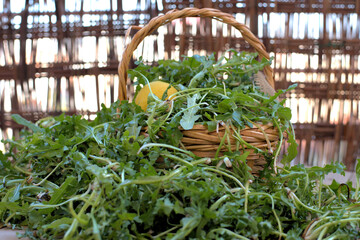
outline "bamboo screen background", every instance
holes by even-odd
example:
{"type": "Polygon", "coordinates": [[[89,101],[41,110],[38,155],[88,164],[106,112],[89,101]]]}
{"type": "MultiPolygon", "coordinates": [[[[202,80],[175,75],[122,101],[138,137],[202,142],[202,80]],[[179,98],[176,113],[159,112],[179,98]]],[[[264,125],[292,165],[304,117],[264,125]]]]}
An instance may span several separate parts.
{"type": "MultiPolygon", "coordinates": [[[[293,163],[302,163],[310,165],[321,165],[330,161],[343,161],[349,169],[353,168],[356,158],[360,158],[360,2],[355,0],[173,0],[138,0],[134,1],[108,0],[97,1],[93,0],[0,0],[1,38],[0,49],[0,136],[4,139],[18,136],[19,127],[11,119],[11,114],[18,113],[33,122],[46,115],[72,114],[76,113],[92,118],[102,104],[109,105],[117,99],[117,68],[124,46],[126,30],[133,25],[143,25],[161,12],[188,7],[211,7],[233,14],[238,21],[246,23],[261,40],[274,58],[273,65],[275,71],[276,89],[285,88],[294,83],[298,84],[297,89],[287,95],[287,105],[292,108],[294,126],[299,144],[300,155],[293,163]]],[[[234,29],[210,19],[187,18],[183,20],[177,20],[161,28],[142,43],[134,55],[141,56],[151,64],[162,58],[178,58],[182,55],[203,54],[215,52],[219,54],[230,47],[239,50],[251,50],[234,29]]],[[[0,151],[5,146],[0,144],[0,151]]]]}

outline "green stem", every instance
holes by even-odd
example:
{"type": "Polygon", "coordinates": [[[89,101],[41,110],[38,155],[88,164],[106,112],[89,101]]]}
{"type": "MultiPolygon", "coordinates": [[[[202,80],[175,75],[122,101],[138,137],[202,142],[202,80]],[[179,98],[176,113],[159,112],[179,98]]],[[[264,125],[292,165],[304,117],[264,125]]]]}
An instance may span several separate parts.
{"type": "Polygon", "coordinates": [[[223,98],[228,98],[225,95],[221,94],[221,93],[223,90],[219,88],[190,88],[186,89],[179,91],[175,93],[170,96],[173,101],[174,101],[179,98],[185,97],[189,95],[199,93],[205,91],[209,91],[220,92],[218,93],[219,95],[220,93],[223,98]]]}
{"type": "Polygon", "coordinates": [[[61,161],[61,162],[57,164],[55,168],[43,179],[38,183],[33,185],[38,186],[40,185],[45,181],[56,171],[59,166],[61,166],[61,164],[65,161],[61,161]]]}
{"type": "Polygon", "coordinates": [[[206,239],[210,239],[211,234],[218,232],[222,233],[226,233],[227,234],[234,239],[250,240],[249,238],[245,237],[233,232],[234,231],[231,231],[225,228],[216,228],[218,229],[214,229],[210,231],[207,235],[206,239]]]}
{"type": "Polygon", "coordinates": [[[275,205],[273,197],[269,194],[268,193],[252,192],[254,193],[249,193],[249,195],[264,195],[270,198],[272,205],[272,211],[274,215],[278,225],[280,235],[281,234],[283,234],[281,222],[279,218],[276,213],[275,209],[275,205]]]}
{"type": "Polygon", "coordinates": [[[220,198],[214,203],[213,203],[209,209],[209,210],[213,211],[217,209],[220,205],[221,203],[228,199],[229,195],[225,195],[220,198]]]}
{"type": "Polygon", "coordinates": [[[329,229],[327,227],[323,229],[317,239],[320,240],[322,240],[324,236],[325,235],[327,230],[329,229]]]}
{"type": "Polygon", "coordinates": [[[79,219],[77,218],[74,219],[71,226],[70,227],[65,234],[63,239],[66,240],[74,239],[73,238],[73,236],[75,232],[77,229],[79,222],[80,224],[85,223],[78,220],[82,219],[83,221],[82,216],[86,210],[87,210],[90,205],[93,205],[92,200],[97,197],[99,193],[97,188],[99,187],[98,184],[97,180],[93,185],[95,188],[91,194],[89,198],[84,204],[80,210],[78,215],[79,219]]]}
{"type": "Polygon", "coordinates": [[[32,175],[33,173],[23,169],[23,168],[20,167],[16,165],[12,166],[14,167],[14,169],[18,171],[27,175],[32,175]]]}
{"type": "Polygon", "coordinates": [[[218,158],[219,152],[220,154],[221,149],[224,144],[226,138],[227,132],[226,130],[223,137],[224,138],[222,138],[218,147],[215,154],[215,159],[218,158]]]}
{"type": "Polygon", "coordinates": [[[309,231],[310,233],[314,227],[321,222],[324,221],[328,220],[331,217],[327,217],[331,212],[329,211],[327,212],[321,216],[316,219],[318,220],[314,220],[309,224],[311,225],[307,227],[305,232],[304,235],[307,235],[309,231]]]}
{"type": "Polygon", "coordinates": [[[3,179],[3,186],[8,187],[16,185],[19,183],[23,183],[26,181],[23,179],[15,179],[6,181],[6,175],[3,179]]]}
{"type": "Polygon", "coordinates": [[[262,154],[264,154],[266,153],[262,150],[248,143],[244,140],[242,139],[241,135],[237,132],[235,127],[231,124],[231,128],[232,128],[235,135],[232,136],[237,139],[240,143],[245,145],[246,146],[250,149],[253,149],[257,151],[262,154]]]}
{"type": "Polygon", "coordinates": [[[263,134],[265,138],[266,142],[268,146],[268,148],[271,152],[271,153],[273,152],[270,141],[266,133],[262,128],[261,126],[256,123],[252,121],[244,115],[241,116],[247,121],[251,123],[257,127],[263,134]]]}
{"type": "Polygon", "coordinates": [[[245,213],[247,213],[248,201],[249,187],[250,181],[247,181],[245,185],[245,198],[244,209],[245,213]]]}
{"type": "Polygon", "coordinates": [[[348,235],[347,233],[341,233],[339,234],[333,234],[327,237],[325,240],[330,240],[343,239],[347,239],[348,235]]]}
{"type": "Polygon", "coordinates": [[[154,94],[153,94],[150,83],[146,76],[145,76],[140,72],[136,70],[133,69],[133,71],[140,75],[146,82],[149,88],[149,91],[151,95],[154,100],[160,102],[158,101],[162,101],[154,94]]]}
{"type": "Polygon", "coordinates": [[[210,219],[206,217],[203,217],[197,227],[196,232],[196,237],[199,239],[201,239],[201,233],[204,229],[205,225],[209,222],[210,219]]]}
{"type": "Polygon", "coordinates": [[[19,213],[15,212],[13,213],[7,217],[4,223],[4,225],[7,225],[8,223],[11,219],[12,218],[17,214],[19,213]]]}
{"type": "Polygon", "coordinates": [[[273,119],[273,122],[276,126],[278,128],[280,137],[280,141],[276,150],[274,157],[274,170],[276,174],[277,172],[277,159],[280,152],[283,141],[283,134],[279,125],[276,119],[273,119]]]}
{"type": "Polygon", "coordinates": [[[313,231],[310,235],[306,236],[305,235],[305,239],[318,239],[316,238],[320,235],[324,228],[328,228],[332,226],[344,223],[355,222],[360,222],[360,218],[349,218],[345,219],[341,219],[336,221],[332,221],[324,224],[313,231]]]}
{"type": "Polygon", "coordinates": [[[103,157],[99,157],[94,155],[89,155],[90,158],[95,160],[109,164],[113,163],[117,163],[115,160],[103,157]]]}
{"type": "Polygon", "coordinates": [[[332,196],[328,199],[325,201],[324,205],[326,206],[327,205],[337,198],[337,197],[338,196],[334,195],[332,196]]]}
{"type": "Polygon", "coordinates": [[[162,152],[162,153],[159,154],[162,155],[166,157],[170,158],[184,164],[188,166],[192,166],[191,167],[194,165],[189,162],[177,156],[167,153],[162,152]]]}
{"type": "Polygon", "coordinates": [[[181,172],[184,168],[184,166],[182,167],[175,169],[177,170],[171,171],[168,175],[160,176],[152,176],[144,177],[132,180],[129,180],[124,182],[117,187],[113,192],[114,194],[118,192],[118,191],[126,186],[133,184],[139,185],[143,185],[152,184],[162,183],[169,180],[174,177],[181,173],[181,172]]]}
{"type": "Polygon", "coordinates": [[[76,220],[82,225],[87,225],[88,221],[87,219],[82,218],[77,214],[76,213],[74,209],[73,208],[73,201],[70,201],[69,204],[69,209],[70,213],[75,219],[76,220]]]}
{"type": "Polygon", "coordinates": [[[322,202],[321,203],[322,199],[322,190],[323,182],[323,178],[321,175],[319,182],[320,180],[319,185],[318,200],[318,207],[320,210],[321,206],[322,202]]]}
{"type": "Polygon", "coordinates": [[[152,239],[162,239],[160,238],[166,235],[174,230],[175,230],[181,226],[175,226],[155,236],[152,236],[152,239]]]}
{"type": "Polygon", "coordinates": [[[98,161],[106,163],[108,165],[105,167],[109,168],[113,169],[113,168],[115,169],[120,166],[120,163],[112,159],[107,158],[103,157],[93,156],[95,155],[89,155],[90,158],[98,161]]]}
{"type": "Polygon", "coordinates": [[[242,183],[235,177],[229,174],[217,169],[209,167],[205,167],[204,170],[206,170],[218,173],[219,174],[227,177],[230,178],[236,182],[239,186],[245,190],[246,190],[242,183]]]}
{"type": "Polygon", "coordinates": [[[93,233],[95,240],[101,240],[102,238],[101,239],[101,234],[97,223],[93,214],[91,214],[91,218],[93,226],[93,233]]]}
{"type": "Polygon", "coordinates": [[[270,232],[275,235],[279,235],[277,236],[282,237],[286,238],[287,236],[287,234],[281,232],[275,231],[270,232]]]}
{"type": "Polygon", "coordinates": [[[356,176],[357,174],[356,179],[356,188],[355,195],[355,199],[357,202],[359,198],[359,194],[360,182],[360,178],[357,173],[356,176]]]}
{"type": "Polygon", "coordinates": [[[289,189],[286,190],[288,190],[288,194],[290,198],[292,198],[295,202],[299,204],[306,209],[312,212],[319,213],[324,213],[321,211],[316,209],[310,208],[312,207],[307,206],[299,200],[297,196],[289,189]]]}
{"type": "Polygon", "coordinates": [[[145,144],[138,150],[137,154],[139,154],[144,148],[155,147],[163,147],[172,149],[177,151],[182,152],[194,158],[196,158],[196,155],[190,151],[185,150],[168,144],[156,143],[147,143],[149,144],[145,144]]]}
{"type": "Polygon", "coordinates": [[[198,160],[196,160],[191,162],[194,166],[205,163],[206,164],[210,164],[211,162],[211,158],[202,158],[198,160]]]}

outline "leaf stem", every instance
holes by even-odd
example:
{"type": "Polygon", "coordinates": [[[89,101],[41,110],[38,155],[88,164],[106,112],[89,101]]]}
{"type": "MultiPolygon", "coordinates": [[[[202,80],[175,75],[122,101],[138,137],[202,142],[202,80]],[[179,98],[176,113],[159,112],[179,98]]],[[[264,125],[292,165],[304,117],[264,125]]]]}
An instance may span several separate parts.
{"type": "Polygon", "coordinates": [[[340,219],[335,221],[331,221],[324,224],[320,226],[311,233],[310,234],[305,236],[305,239],[317,239],[317,238],[321,233],[324,230],[322,229],[326,229],[332,226],[344,223],[355,222],[360,222],[360,218],[347,218],[345,219],[340,219]]]}
{"type": "Polygon", "coordinates": [[[277,173],[277,159],[281,149],[283,141],[283,134],[279,125],[277,121],[274,117],[273,122],[276,126],[278,128],[280,137],[280,141],[277,148],[275,152],[274,159],[274,171],[276,175],[277,173]]]}
{"type": "Polygon", "coordinates": [[[138,74],[146,81],[149,88],[149,91],[151,95],[154,100],[159,102],[160,101],[162,100],[160,99],[154,94],[153,94],[150,84],[150,82],[145,75],[144,75],[140,72],[136,70],[133,69],[132,71],[136,72],[138,74]]]}
{"type": "Polygon", "coordinates": [[[169,98],[170,98],[174,101],[179,98],[184,97],[185,97],[191,94],[195,94],[204,91],[210,91],[219,92],[223,97],[227,97],[220,93],[223,91],[221,88],[211,87],[213,88],[190,88],[179,91],[169,96],[169,98]]]}
{"type": "Polygon", "coordinates": [[[38,186],[40,185],[50,177],[57,169],[57,168],[61,166],[64,161],[63,159],[61,162],[57,164],[53,170],[43,179],[38,183],[34,183],[33,185],[38,186]]]}
{"type": "MultiPolygon", "coordinates": [[[[98,190],[99,186],[97,181],[95,181],[92,185],[93,189],[94,187],[93,191],[89,197],[88,201],[86,201],[80,210],[78,215],[75,215],[79,217],[80,218],[76,218],[74,215],[75,218],[72,223],[70,227],[65,234],[63,239],[66,240],[74,239],[73,238],[73,236],[75,232],[77,229],[79,223],[81,224],[85,224],[86,226],[85,220],[81,218],[81,217],[88,208],[91,205],[95,205],[93,204],[92,204],[92,200],[98,196],[100,194],[98,190]]],[[[72,207],[72,202],[71,202],[69,206],[70,207],[72,207]]]]}
{"type": "Polygon", "coordinates": [[[207,235],[206,239],[210,239],[212,234],[217,232],[229,234],[228,235],[235,239],[247,240],[251,240],[248,238],[243,236],[236,233],[225,228],[216,228],[218,229],[214,229],[210,231],[207,235]]]}
{"type": "Polygon", "coordinates": [[[175,226],[155,236],[152,236],[152,239],[160,239],[161,237],[166,235],[174,230],[175,230],[181,226],[175,226]]]}
{"type": "Polygon", "coordinates": [[[223,137],[222,138],[216,151],[215,155],[215,159],[219,157],[218,156],[221,150],[222,146],[223,146],[226,139],[226,137],[228,133],[228,131],[226,130],[223,137]]]}
{"type": "Polygon", "coordinates": [[[217,200],[217,201],[210,206],[209,210],[213,211],[217,209],[220,205],[221,203],[228,199],[229,195],[225,195],[221,197],[217,200]]]}
{"type": "Polygon", "coordinates": [[[177,161],[191,167],[194,165],[189,162],[177,156],[171,154],[169,153],[163,152],[159,154],[162,155],[177,161]]]}
{"type": "Polygon", "coordinates": [[[19,213],[15,212],[13,213],[7,217],[5,221],[4,220],[4,225],[7,225],[8,223],[11,219],[12,218],[17,214],[19,213]]]}
{"type": "Polygon", "coordinates": [[[264,195],[270,198],[272,205],[272,211],[277,222],[279,230],[279,235],[281,236],[283,234],[281,222],[279,218],[276,213],[275,209],[275,205],[273,197],[269,194],[268,193],[252,192],[253,193],[249,193],[249,195],[264,195]]]}
{"type": "Polygon", "coordinates": [[[265,138],[266,142],[268,146],[268,148],[271,153],[273,152],[271,144],[269,139],[266,133],[260,125],[252,121],[244,115],[241,116],[247,121],[251,123],[257,127],[263,134],[265,138]]]}
{"type": "Polygon", "coordinates": [[[158,143],[146,143],[148,144],[144,144],[138,151],[137,154],[139,154],[143,149],[153,147],[160,147],[169,148],[177,151],[182,152],[189,155],[190,156],[194,158],[196,158],[196,155],[190,151],[185,150],[168,144],[158,143]]]}
{"type": "Polygon", "coordinates": [[[236,129],[233,125],[232,123],[231,126],[231,127],[235,135],[232,136],[235,138],[250,149],[253,149],[257,151],[262,154],[264,154],[266,153],[262,150],[248,143],[244,140],[242,139],[241,134],[239,134],[236,130],[236,129]]]}
{"type": "Polygon", "coordinates": [[[245,187],[245,197],[244,210],[246,214],[247,212],[248,204],[248,200],[249,188],[250,180],[246,182],[245,187]]]}
{"type": "Polygon", "coordinates": [[[320,233],[320,234],[317,239],[320,240],[322,240],[324,236],[325,235],[327,230],[328,230],[328,227],[325,227],[320,233]]]}
{"type": "Polygon", "coordinates": [[[310,207],[306,205],[302,202],[299,199],[295,194],[295,193],[290,190],[291,189],[286,188],[288,192],[288,196],[292,199],[297,203],[299,204],[306,209],[312,212],[318,213],[322,213],[324,212],[310,207]]]}
{"type": "Polygon", "coordinates": [[[14,167],[14,169],[18,171],[27,175],[32,175],[33,173],[29,171],[24,170],[24,169],[16,165],[12,166],[14,167]]]}
{"type": "MultiPolygon", "coordinates": [[[[359,198],[360,179],[360,176],[357,176],[360,174],[356,174],[356,184],[355,197],[354,197],[357,202],[359,198]]],[[[358,164],[360,164],[359,162],[358,160],[358,164]]]]}
{"type": "Polygon", "coordinates": [[[323,182],[323,178],[324,177],[320,176],[319,184],[318,197],[318,206],[319,210],[321,208],[322,200],[322,192],[323,182]]]}
{"type": "Polygon", "coordinates": [[[246,190],[242,183],[235,177],[218,169],[209,167],[205,167],[204,170],[206,170],[218,173],[219,174],[227,177],[230,178],[236,182],[242,189],[246,190]]]}

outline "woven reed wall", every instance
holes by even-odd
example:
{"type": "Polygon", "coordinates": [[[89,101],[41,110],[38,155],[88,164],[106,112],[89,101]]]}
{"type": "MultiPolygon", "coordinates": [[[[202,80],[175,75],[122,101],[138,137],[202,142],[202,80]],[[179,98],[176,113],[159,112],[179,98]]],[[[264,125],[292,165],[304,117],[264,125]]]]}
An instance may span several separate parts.
{"type": "Polygon", "coordinates": [[[31,121],[35,121],[46,115],[72,114],[77,113],[89,117],[100,109],[102,103],[109,105],[117,99],[117,67],[124,45],[124,36],[127,29],[133,25],[142,25],[158,14],[157,4],[153,1],[133,1],[129,7],[120,0],[106,0],[102,1],[90,0],[28,0],[24,1],[4,0],[0,9],[1,28],[0,43],[0,137],[5,138],[16,136],[18,132],[13,130],[19,128],[11,119],[11,114],[18,113],[31,121]]]}
{"type": "MultiPolygon", "coordinates": [[[[0,45],[0,118],[3,137],[8,137],[9,129],[15,127],[9,117],[11,113],[20,113],[33,121],[46,114],[56,115],[62,112],[83,114],[89,116],[100,108],[101,103],[108,105],[117,98],[117,83],[116,68],[123,49],[125,30],[132,25],[142,25],[161,11],[191,7],[214,7],[233,14],[241,22],[245,22],[264,43],[274,59],[273,63],[277,88],[285,88],[291,84],[298,83],[298,88],[288,95],[288,104],[293,110],[293,119],[299,144],[300,153],[297,162],[313,165],[321,165],[331,160],[342,161],[351,169],[356,158],[360,156],[360,58],[360,2],[355,0],[229,0],[215,1],[207,0],[157,1],[153,0],[137,1],[132,9],[125,1],[81,1],[28,1],[28,7],[23,6],[19,12],[12,12],[10,0],[4,0],[1,15],[2,23],[2,40],[0,45]],[[51,42],[51,48],[45,47],[46,40],[51,42]],[[46,95],[38,93],[47,91],[46,95]]],[[[215,52],[219,54],[226,49],[248,50],[249,46],[244,42],[234,30],[213,20],[205,19],[188,19],[175,21],[160,29],[155,35],[148,38],[139,48],[137,55],[141,55],[150,63],[156,62],[158,58],[178,58],[183,54],[203,54],[215,52]]]]}

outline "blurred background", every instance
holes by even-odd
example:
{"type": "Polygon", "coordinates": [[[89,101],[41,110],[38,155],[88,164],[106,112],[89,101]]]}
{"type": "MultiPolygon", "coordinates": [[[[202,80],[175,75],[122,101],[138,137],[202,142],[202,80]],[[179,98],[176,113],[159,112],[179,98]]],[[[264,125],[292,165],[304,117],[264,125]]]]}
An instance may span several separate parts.
{"type": "MultiPolygon", "coordinates": [[[[31,121],[36,121],[44,116],[65,114],[81,114],[87,118],[92,119],[103,103],[108,106],[117,99],[118,91],[117,67],[125,45],[130,39],[125,39],[126,30],[131,26],[143,26],[152,18],[173,9],[182,9],[188,7],[215,8],[233,15],[240,22],[249,26],[251,30],[264,44],[267,50],[274,59],[272,65],[275,72],[276,89],[283,89],[296,82],[299,86],[286,96],[287,100],[286,105],[292,109],[294,127],[299,145],[299,155],[293,162],[321,166],[330,161],[339,161],[344,163],[349,170],[353,170],[356,159],[360,157],[360,1],[354,0],[126,0],[0,0],[0,139],[18,137],[20,127],[11,120],[11,114],[17,113],[31,121]]],[[[134,54],[134,58],[141,56],[150,64],[156,64],[158,59],[178,59],[182,55],[220,53],[229,48],[240,50],[254,51],[250,47],[233,28],[211,19],[188,18],[176,20],[158,29],[142,43],[134,54]]],[[[0,143],[0,151],[5,149],[4,144],[0,143]]]]}

